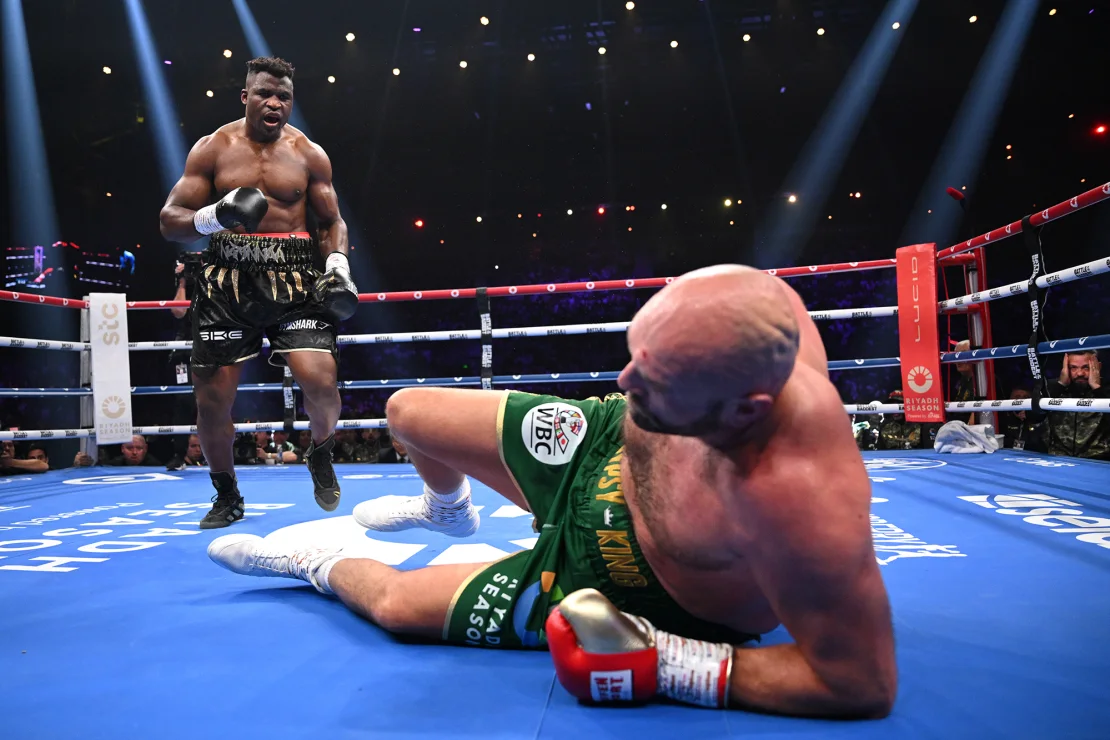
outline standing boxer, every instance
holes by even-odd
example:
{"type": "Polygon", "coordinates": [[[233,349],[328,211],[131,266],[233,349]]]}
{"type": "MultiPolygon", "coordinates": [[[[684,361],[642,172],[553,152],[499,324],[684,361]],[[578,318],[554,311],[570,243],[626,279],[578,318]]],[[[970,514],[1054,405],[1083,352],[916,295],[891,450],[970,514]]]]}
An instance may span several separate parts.
{"type": "Polygon", "coordinates": [[[171,241],[192,242],[204,235],[212,234],[193,305],[193,348],[191,361],[198,412],[198,432],[216,492],[211,510],[200,523],[201,528],[225,527],[243,517],[243,505],[233,466],[234,430],[231,413],[243,362],[260,354],[264,332],[271,342],[271,363],[288,364],[303,392],[313,438],[305,458],[314,483],[316,502],[328,512],[337,509],[341,492],[332,465],[333,434],[342,407],[337,388],[337,322],[349,317],[357,305],[357,292],[349,272],[347,227],[339,212],[330,161],[324,150],[287,123],[293,106],[293,66],[281,59],[264,57],[249,61],[245,87],[240,94],[246,117],[227,124],[196,142],[187,159],[184,174],[171,192],[160,214],[162,235],[171,241]],[[307,229],[306,215],[310,206],[318,222],[318,249],[307,229]],[[314,267],[319,256],[325,264],[323,274],[314,267]]]}

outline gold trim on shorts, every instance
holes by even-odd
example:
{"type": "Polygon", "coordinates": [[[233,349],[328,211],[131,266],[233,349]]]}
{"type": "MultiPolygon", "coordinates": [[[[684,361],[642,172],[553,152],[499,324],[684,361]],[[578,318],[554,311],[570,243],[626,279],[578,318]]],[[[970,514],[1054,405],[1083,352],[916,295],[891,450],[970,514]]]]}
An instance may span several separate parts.
{"type": "Polygon", "coordinates": [[[492,566],[492,562],[478,565],[472,573],[467,576],[456,590],[449,604],[446,615],[442,635],[442,639],[445,641],[449,639],[450,628],[453,612],[461,595],[470,583],[481,573],[492,566]]]}

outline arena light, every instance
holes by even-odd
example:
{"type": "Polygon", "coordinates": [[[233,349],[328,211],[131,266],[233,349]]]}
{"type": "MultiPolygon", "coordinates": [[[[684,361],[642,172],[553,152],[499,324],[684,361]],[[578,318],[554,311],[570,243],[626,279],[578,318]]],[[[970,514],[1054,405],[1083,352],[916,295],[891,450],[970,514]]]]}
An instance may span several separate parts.
{"type": "Polygon", "coordinates": [[[1102,134],[1106,132],[1106,126],[1104,125],[1098,125],[1094,130],[1096,134],[1102,134]]]}
{"type": "Polygon", "coordinates": [[[567,209],[567,215],[573,215],[573,210],[571,209],[567,209]]]}
{"type": "Polygon", "coordinates": [[[224,51],[223,49],[223,56],[226,58],[231,58],[233,52],[229,49],[225,49],[224,51]]]}
{"type": "Polygon", "coordinates": [[[535,58],[535,54],[531,53],[530,52],[527,56],[527,60],[530,62],[534,61],[536,57],[535,58]]]}
{"type": "Polygon", "coordinates": [[[661,204],[661,210],[667,210],[668,207],[666,203],[662,203],[664,204],[661,204]]]}
{"type": "Polygon", "coordinates": [[[825,29],[823,28],[818,28],[817,31],[817,35],[821,36],[825,35],[825,29]]]}
{"type": "Polygon", "coordinates": [[[518,219],[522,219],[522,214],[520,213],[518,213],[518,219]]]}
{"type": "Polygon", "coordinates": [[[607,51],[605,47],[601,46],[603,47],[599,47],[598,52],[601,55],[605,55],[607,51]]]}
{"type": "Polygon", "coordinates": [[[750,34],[744,34],[742,38],[743,42],[748,42],[752,39],[751,38],[750,34]]]}
{"type": "Polygon", "coordinates": [[[1007,149],[1005,150],[1010,150],[1012,149],[1012,145],[1007,144],[1005,148],[1007,149]]]}
{"type": "Polygon", "coordinates": [[[973,15],[969,17],[969,23],[974,23],[978,20],[977,16],[973,15]]]}
{"type": "Polygon", "coordinates": [[[354,33],[348,32],[345,37],[348,42],[353,42],[356,38],[354,33]]]}
{"type": "Polygon", "coordinates": [[[395,76],[399,76],[401,72],[399,68],[394,68],[391,73],[395,76]]]}
{"type": "Polygon", "coordinates": [[[899,29],[901,24],[899,22],[895,22],[891,25],[893,30],[897,30],[899,29]]]}
{"type": "Polygon", "coordinates": [[[788,201],[791,203],[796,203],[797,199],[798,198],[794,195],[792,194],[788,197],[788,201]]]}
{"type": "Polygon", "coordinates": [[[1006,159],[1009,160],[1013,159],[1012,158],[1012,155],[1007,155],[1006,159]]]}
{"type": "Polygon", "coordinates": [[[727,198],[725,199],[724,199],[723,203],[725,207],[731,207],[732,205],[732,200],[727,198]]]}
{"type": "Polygon", "coordinates": [[[468,64],[465,60],[459,62],[459,67],[463,69],[467,68],[468,64]]]}
{"type": "Polygon", "coordinates": [[[1071,114],[1069,114],[1068,119],[1073,119],[1075,114],[1073,113],[1071,114]]]}
{"type": "Polygon", "coordinates": [[[604,215],[606,211],[607,210],[603,207],[598,207],[597,211],[598,215],[604,215]]]}
{"type": "Polygon", "coordinates": [[[109,75],[113,72],[111,68],[107,66],[102,66],[102,71],[105,75],[109,75]]]}
{"type": "Polygon", "coordinates": [[[489,17],[482,16],[480,19],[480,23],[484,26],[488,26],[490,22],[488,18],[489,17]]]}
{"type": "Polygon", "coordinates": [[[483,219],[481,216],[477,216],[476,218],[476,222],[478,223],[482,223],[483,219]]]}
{"type": "Polygon", "coordinates": [[[106,192],[106,197],[112,197],[112,193],[110,192],[106,192]]]}
{"type": "Polygon", "coordinates": [[[326,80],[330,83],[335,83],[336,79],[334,76],[329,75],[326,80]]]}
{"type": "Polygon", "coordinates": [[[206,96],[210,98],[214,97],[214,92],[211,90],[207,90],[206,92],[206,96]]]}
{"type": "Polygon", "coordinates": [[[1051,10],[1050,8],[1049,14],[1050,16],[1054,16],[1057,12],[1057,10],[1056,8],[1052,8],[1051,10]]]}
{"type": "Polygon", "coordinates": [[[672,40],[670,43],[670,47],[673,48],[677,48],[679,44],[677,40],[672,40]]]}
{"type": "Polygon", "coordinates": [[[630,2],[626,2],[625,6],[626,10],[631,11],[635,9],[635,3],[630,0],[628,1],[630,2]]]}
{"type": "Polygon", "coordinates": [[[425,223],[422,219],[418,219],[414,221],[414,226],[419,229],[424,227],[425,223]]]}

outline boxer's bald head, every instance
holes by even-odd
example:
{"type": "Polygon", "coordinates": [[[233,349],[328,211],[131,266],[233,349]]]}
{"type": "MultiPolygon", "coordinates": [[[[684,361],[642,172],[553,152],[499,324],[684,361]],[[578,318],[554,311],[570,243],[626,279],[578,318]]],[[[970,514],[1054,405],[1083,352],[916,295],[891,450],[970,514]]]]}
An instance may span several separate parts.
{"type": "Polygon", "coordinates": [[[261,57],[247,61],[247,73],[245,86],[241,93],[241,99],[246,108],[245,117],[253,138],[264,141],[278,138],[291,113],[293,102],[293,77],[295,69],[289,62],[279,58],[261,57]]]}
{"type": "Polygon", "coordinates": [[[634,422],[645,430],[689,436],[729,438],[769,412],[775,396],[782,390],[794,367],[800,334],[786,290],[779,280],[754,269],[736,265],[722,265],[689,272],[658,293],[636,314],[627,333],[631,359],[617,382],[630,396],[630,412],[634,422]]]}

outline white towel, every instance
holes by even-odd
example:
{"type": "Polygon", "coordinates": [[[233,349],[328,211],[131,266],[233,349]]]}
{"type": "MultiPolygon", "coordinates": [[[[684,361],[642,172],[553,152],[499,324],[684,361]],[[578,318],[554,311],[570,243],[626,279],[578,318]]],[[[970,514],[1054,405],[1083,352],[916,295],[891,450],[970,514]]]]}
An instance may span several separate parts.
{"type": "Polygon", "coordinates": [[[944,424],[938,432],[935,439],[934,448],[939,453],[992,453],[999,448],[999,444],[995,437],[993,427],[989,425],[977,425],[971,426],[959,421],[954,421],[944,424]]]}

